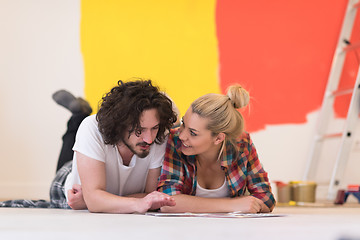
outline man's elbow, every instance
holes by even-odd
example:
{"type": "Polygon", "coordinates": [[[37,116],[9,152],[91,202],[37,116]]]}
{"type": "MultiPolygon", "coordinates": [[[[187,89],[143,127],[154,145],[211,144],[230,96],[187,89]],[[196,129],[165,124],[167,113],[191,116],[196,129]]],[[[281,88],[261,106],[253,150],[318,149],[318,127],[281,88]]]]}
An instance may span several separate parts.
{"type": "Polygon", "coordinates": [[[95,201],[90,199],[89,198],[86,202],[85,200],[85,204],[89,212],[94,213],[103,213],[104,211],[103,207],[95,201]]]}
{"type": "Polygon", "coordinates": [[[72,208],[70,209],[77,210],[85,210],[88,208],[85,206],[81,206],[73,205],[67,204],[72,208]]]}
{"type": "Polygon", "coordinates": [[[101,208],[94,206],[88,206],[88,211],[91,213],[100,213],[104,212],[101,208]]]}

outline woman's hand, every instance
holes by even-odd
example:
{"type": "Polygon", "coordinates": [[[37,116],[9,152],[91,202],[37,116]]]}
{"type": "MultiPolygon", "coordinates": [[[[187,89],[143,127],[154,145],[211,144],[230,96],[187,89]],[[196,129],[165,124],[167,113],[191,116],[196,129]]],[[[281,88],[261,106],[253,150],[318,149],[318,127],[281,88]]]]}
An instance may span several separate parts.
{"type": "Polygon", "coordinates": [[[264,210],[268,209],[264,206],[266,205],[259,199],[255,197],[251,196],[247,196],[243,197],[239,197],[233,200],[235,200],[236,201],[235,210],[243,213],[252,213],[267,212],[264,210]]]}

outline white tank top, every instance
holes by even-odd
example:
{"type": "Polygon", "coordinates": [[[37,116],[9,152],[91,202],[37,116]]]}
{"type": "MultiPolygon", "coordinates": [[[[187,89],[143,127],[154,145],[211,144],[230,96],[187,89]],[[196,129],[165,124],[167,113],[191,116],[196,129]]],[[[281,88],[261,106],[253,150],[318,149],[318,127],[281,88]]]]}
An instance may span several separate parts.
{"type": "Polygon", "coordinates": [[[209,198],[217,198],[230,197],[230,193],[228,187],[226,183],[226,177],[225,180],[223,184],[220,188],[214,189],[206,189],[200,186],[198,182],[197,183],[196,193],[195,196],[209,198]]]}

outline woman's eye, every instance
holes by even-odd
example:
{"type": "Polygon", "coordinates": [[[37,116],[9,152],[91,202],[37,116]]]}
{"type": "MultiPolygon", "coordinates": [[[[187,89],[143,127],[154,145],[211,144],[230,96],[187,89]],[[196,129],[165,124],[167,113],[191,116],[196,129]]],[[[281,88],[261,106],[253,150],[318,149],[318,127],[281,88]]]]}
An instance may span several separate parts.
{"type": "Polygon", "coordinates": [[[197,134],[192,131],[190,131],[191,136],[197,136],[197,134]]]}

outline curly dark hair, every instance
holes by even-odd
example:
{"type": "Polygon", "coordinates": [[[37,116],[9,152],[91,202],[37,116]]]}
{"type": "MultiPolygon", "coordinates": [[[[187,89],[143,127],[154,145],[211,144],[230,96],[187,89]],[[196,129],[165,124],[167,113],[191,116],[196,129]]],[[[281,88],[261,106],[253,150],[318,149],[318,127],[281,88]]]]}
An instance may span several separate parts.
{"type": "Polygon", "coordinates": [[[105,144],[115,145],[121,141],[125,136],[126,132],[130,135],[133,132],[140,128],[140,116],[144,110],[157,109],[160,120],[159,129],[155,141],[157,143],[163,142],[166,132],[170,129],[177,118],[176,114],[173,112],[172,101],[164,94],[159,91],[158,87],[152,85],[151,80],[140,80],[125,82],[119,80],[118,85],[112,88],[111,91],[104,95],[98,112],[96,116],[98,123],[99,130],[102,135],[105,144]]]}

